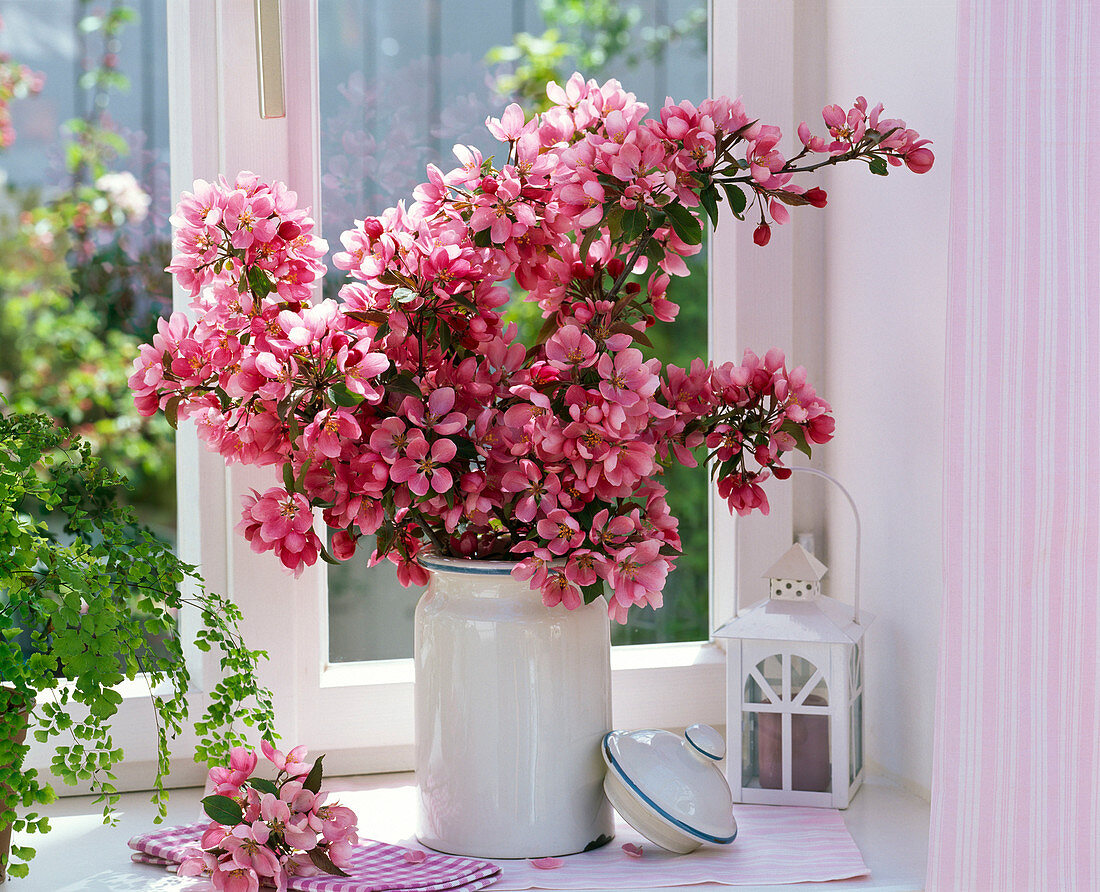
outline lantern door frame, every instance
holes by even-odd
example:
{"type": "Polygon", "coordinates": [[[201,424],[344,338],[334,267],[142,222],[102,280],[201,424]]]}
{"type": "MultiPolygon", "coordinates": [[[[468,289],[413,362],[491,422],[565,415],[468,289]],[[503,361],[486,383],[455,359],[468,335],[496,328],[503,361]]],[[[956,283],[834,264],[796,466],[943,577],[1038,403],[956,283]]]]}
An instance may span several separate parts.
{"type": "MultiPolygon", "coordinates": [[[[727,726],[730,742],[737,741],[738,758],[727,760],[727,777],[737,802],[756,804],[846,808],[864,778],[864,764],[851,781],[852,722],[855,698],[863,692],[862,683],[854,690],[851,676],[852,652],[861,642],[839,643],[734,638],[729,640],[727,656],[727,726]],[[793,759],[793,715],[828,715],[830,790],[825,792],[792,789],[793,759]],[[782,784],[777,790],[745,785],[745,725],[750,715],[764,713],[783,715],[781,744],[782,784]],[[827,688],[828,705],[823,707],[796,705],[790,686],[790,668],[793,656],[810,662],[818,671],[827,688]],[[770,657],[780,657],[784,687],[779,703],[747,703],[745,688],[756,666],[770,657]]],[[[815,682],[804,686],[813,689],[815,682]]]]}

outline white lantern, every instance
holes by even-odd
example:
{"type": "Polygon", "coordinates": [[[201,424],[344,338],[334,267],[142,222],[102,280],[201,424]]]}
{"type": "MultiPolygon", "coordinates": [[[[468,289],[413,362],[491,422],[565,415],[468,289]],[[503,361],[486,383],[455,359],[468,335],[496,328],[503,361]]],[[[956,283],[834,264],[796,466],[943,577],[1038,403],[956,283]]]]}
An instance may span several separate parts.
{"type": "Polygon", "coordinates": [[[764,576],[770,578],[769,597],[720,627],[714,636],[727,639],[727,733],[731,755],[736,752],[739,735],[741,759],[729,758],[726,772],[735,802],[846,808],[863,780],[863,635],[873,617],[858,610],[858,567],[859,525],[856,513],[857,549],[855,607],[821,594],[820,582],[828,568],[796,543],[764,576]]]}

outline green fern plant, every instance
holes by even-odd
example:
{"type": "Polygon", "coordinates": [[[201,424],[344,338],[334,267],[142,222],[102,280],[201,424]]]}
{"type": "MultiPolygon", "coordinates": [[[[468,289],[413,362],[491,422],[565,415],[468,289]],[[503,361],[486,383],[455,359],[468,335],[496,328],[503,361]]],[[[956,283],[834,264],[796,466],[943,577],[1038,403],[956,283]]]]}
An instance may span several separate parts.
{"type": "MultiPolygon", "coordinates": [[[[200,761],[224,760],[230,747],[244,742],[241,726],[253,726],[263,739],[273,737],[271,694],[257,681],[257,663],[266,653],[248,649],[241,637],[239,608],[228,599],[206,590],[193,567],[181,561],[164,542],[136,523],[132,511],[118,499],[126,487],[125,479],[98,463],[87,443],[58,428],[43,414],[0,415],[0,826],[21,833],[49,831],[49,822],[36,809],[54,799],[54,789],[36,770],[24,765],[29,746],[15,741],[25,727],[40,742],[55,745],[50,772],[65,783],[89,782],[103,809],[105,823],[114,823],[118,795],[112,770],[124,756],[111,737],[111,723],[123,699],[116,689],[121,682],[143,677],[149,685],[157,724],[158,766],[152,798],[164,818],[170,739],[179,734],[188,718],[189,673],[176,620],[177,610],[196,609],[202,621],[194,641],[199,650],[220,652],[222,678],[210,691],[204,714],[194,723],[200,739],[195,758],[200,761]]],[[[34,848],[17,844],[11,849],[9,875],[26,876],[34,848]]],[[[0,855],[0,876],[7,860],[0,855]]]]}

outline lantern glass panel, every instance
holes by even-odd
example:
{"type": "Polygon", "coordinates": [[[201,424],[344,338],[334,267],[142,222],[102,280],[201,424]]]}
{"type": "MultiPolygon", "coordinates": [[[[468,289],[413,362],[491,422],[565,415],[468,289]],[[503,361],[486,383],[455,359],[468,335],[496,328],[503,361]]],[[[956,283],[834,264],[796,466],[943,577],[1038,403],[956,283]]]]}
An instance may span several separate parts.
{"type": "Polygon", "coordinates": [[[860,693],[852,704],[849,714],[849,752],[850,774],[849,784],[853,783],[863,767],[862,740],[862,693],[860,693]]]}
{"type": "Polygon", "coordinates": [[[753,714],[752,728],[756,754],[756,771],[750,777],[750,783],[742,785],[774,790],[783,789],[783,717],[781,713],[766,712],[753,714]]]}
{"type": "Polygon", "coordinates": [[[746,703],[778,703],[782,696],[782,655],[776,654],[768,657],[758,663],[750,673],[746,682],[744,695],[746,703]]]}
{"type": "MultiPolygon", "coordinates": [[[[829,702],[828,697],[828,689],[824,677],[818,679],[805,698],[801,700],[801,704],[811,706],[828,706],[829,702]]],[[[800,692],[794,685],[794,681],[792,679],[792,695],[796,703],[799,702],[800,692]]]]}
{"type": "Polygon", "coordinates": [[[849,677],[850,681],[849,698],[853,698],[862,689],[862,650],[861,643],[856,643],[851,650],[849,660],[849,677]]]}
{"type": "Polygon", "coordinates": [[[744,703],[768,703],[772,701],[761,685],[755,672],[746,679],[744,695],[744,703]]]}
{"type": "Polygon", "coordinates": [[[743,712],[742,717],[742,787],[760,787],[759,773],[759,714],[755,712],[743,712]]]}
{"type": "MultiPolygon", "coordinates": [[[[800,656],[792,654],[790,658],[791,692],[791,699],[796,701],[803,689],[810,683],[817,684],[814,677],[819,675],[818,668],[810,661],[800,656]]],[[[827,705],[827,698],[826,703],[821,705],[827,705]]]]}
{"type": "MultiPolygon", "coordinates": [[[[812,715],[795,713],[791,719],[791,744],[792,772],[791,781],[793,791],[831,792],[831,768],[829,722],[829,714],[818,714],[812,715]]],[[[813,702],[816,698],[812,696],[808,699],[807,705],[821,706],[826,704],[813,702]]]]}

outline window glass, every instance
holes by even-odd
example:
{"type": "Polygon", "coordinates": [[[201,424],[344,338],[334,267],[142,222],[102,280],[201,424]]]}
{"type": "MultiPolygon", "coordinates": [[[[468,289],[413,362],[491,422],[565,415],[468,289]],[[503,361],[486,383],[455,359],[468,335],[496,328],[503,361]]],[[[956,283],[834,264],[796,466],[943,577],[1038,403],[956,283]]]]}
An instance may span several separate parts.
{"type": "MultiPolygon", "coordinates": [[[[158,317],[171,311],[171,281],[164,269],[170,258],[166,29],[164,4],[158,0],[106,4],[77,0],[0,1],[0,391],[8,412],[41,413],[88,441],[105,466],[124,474],[134,487],[129,497],[140,521],[174,544],[176,524],[175,438],[164,417],[145,419],[138,414],[127,381],[139,344],[152,338],[158,317]]],[[[64,539],[64,517],[46,517],[51,530],[64,539]]]]}
{"type": "MultiPolygon", "coordinates": [[[[563,82],[576,69],[599,80],[615,77],[656,110],[667,96],[700,102],[707,94],[706,0],[662,0],[584,5],[558,0],[487,0],[470,16],[469,5],[439,0],[409,0],[400,4],[375,0],[333,0],[320,6],[322,232],[333,246],[355,219],[377,214],[402,199],[409,201],[429,162],[448,170],[456,164],[450,148],[458,142],[491,151],[495,144],[484,125],[486,115],[498,116],[509,101],[519,101],[529,112],[539,109],[547,79],[563,82]]],[[[633,611],[630,625],[613,630],[615,644],[697,640],[709,637],[708,594],[707,478],[704,469],[670,468],[665,480],[673,513],[679,517],[684,551],[664,590],[665,606],[657,611],[633,611]]],[[[379,659],[412,655],[412,615],[419,591],[401,589],[389,567],[368,569],[359,557],[347,565],[330,570],[329,657],[334,661],[379,659]]],[[[691,259],[692,276],[674,282],[668,296],[682,306],[676,325],[650,329],[655,356],[682,366],[706,352],[706,251],[691,259]]],[[[537,307],[516,300],[512,315],[529,343],[540,326],[537,307]]],[[[344,280],[335,269],[326,282],[326,293],[334,295],[344,280]]]]}
{"type": "Polygon", "coordinates": [[[6,82],[31,72],[6,105],[7,119],[0,140],[0,388],[14,411],[43,412],[90,441],[105,463],[126,475],[136,488],[132,497],[140,518],[171,540],[175,530],[174,436],[164,418],[144,419],[136,411],[127,381],[138,344],[152,338],[158,316],[171,311],[171,281],[164,269],[170,257],[166,42],[165,10],[159,0],[142,0],[108,5],[74,0],[38,0],[34,3],[0,0],[0,49],[6,82]]]}

